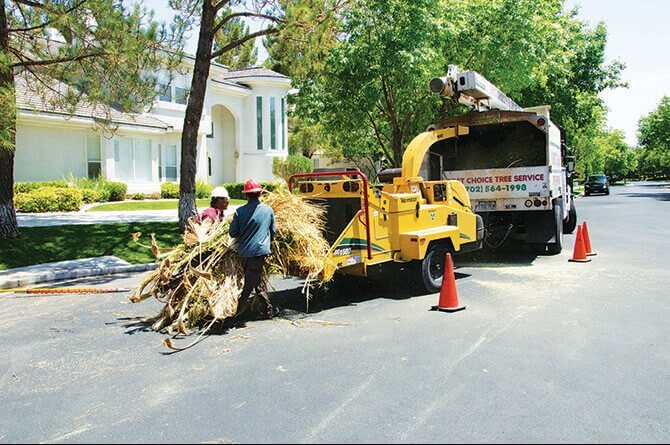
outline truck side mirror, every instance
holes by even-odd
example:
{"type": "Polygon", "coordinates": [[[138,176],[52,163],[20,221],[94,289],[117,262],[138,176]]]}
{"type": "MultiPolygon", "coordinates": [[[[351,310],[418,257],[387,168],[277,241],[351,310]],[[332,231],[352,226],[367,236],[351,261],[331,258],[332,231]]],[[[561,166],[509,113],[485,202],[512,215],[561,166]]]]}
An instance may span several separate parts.
{"type": "Polygon", "coordinates": [[[571,160],[567,162],[567,168],[568,172],[573,173],[575,170],[575,162],[572,160],[571,160]]]}

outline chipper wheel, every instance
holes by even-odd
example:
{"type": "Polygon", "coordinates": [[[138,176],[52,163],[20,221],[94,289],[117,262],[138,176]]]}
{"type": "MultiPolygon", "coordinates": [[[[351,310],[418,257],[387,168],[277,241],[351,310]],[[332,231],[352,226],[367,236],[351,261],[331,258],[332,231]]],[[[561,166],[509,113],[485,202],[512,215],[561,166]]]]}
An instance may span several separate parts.
{"type": "Polygon", "coordinates": [[[429,293],[435,293],[440,291],[444,270],[446,253],[449,252],[453,254],[449,246],[445,243],[439,242],[441,243],[432,243],[429,247],[427,252],[420,265],[422,283],[425,290],[429,293]]]}

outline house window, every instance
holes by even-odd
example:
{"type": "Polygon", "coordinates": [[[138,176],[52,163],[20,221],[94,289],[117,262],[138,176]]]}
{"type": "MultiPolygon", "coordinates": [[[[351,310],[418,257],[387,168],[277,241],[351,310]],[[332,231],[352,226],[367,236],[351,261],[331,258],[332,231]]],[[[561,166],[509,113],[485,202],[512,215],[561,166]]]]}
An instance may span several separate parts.
{"type": "Polygon", "coordinates": [[[270,101],[270,129],[271,133],[270,137],[271,141],[270,147],[273,151],[277,148],[276,139],[276,102],[275,104],[276,98],[271,96],[270,101]]]}
{"type": "Polygon", "coordinates": [[[287,150],[286,124],[286,109],[285,111],[286,99],[282,97],[281,102],[281,132],[280,132],[282,140],[282,146],[283,150],[287,150]]]}
{"type": "Polygon", "coordinates": [[[189,77],[187,74],[173,73],[171,75],[165,71],[161,71],[158,76],[158,96],[160,101],[177,103],[178,104],[186,104],[190,90],[189,77]]]}
{"type": "Polygon", "coordinates": [[[212,161],[211,157],[208,156],[208,176],[212,176],[212,161]]]}
{"type": "Polygon", "coordinates": [[[168,102],[172,102],[172,89],[170,84],[168,83],[158,81],[159,95],[159,100],[162,101],[168,102]]]}
{"type": "Polygon", "coordinates": [[[175,86],[175,102],[179,104],[187,104],[188,96],[189,91],[188,88],[184,87],[175,86]]]}
{"type": "Polygon", "coordinates": [[[99,136],[95,135],[96,136],[87,136],[86,139],[87,163],[87,174],[89,179],[95,179],[101,176],[101,145],[99,136]]]}
{"type": "Polygon", "coordinates": [[[163,144],[159,146],[159,180],[173,182],[177,181],[177,154],[176,145],[167,145],[163,144]]]}
{"type": "Polygon", "coordinates": [[[133,181],[151,181],[151,163],[152,159],[151,152],[151,140],[147,139],[140,139],[125,137],[119,137],[114,140],[115,175],[118,180],[133,181]]]}
{"type": "Polygon", "coordinates": [[[256,106],[257,128],[257,150],[263,150],[263,130],[262,107],[262,97],[257,95],[256,102],[256,106]]]}

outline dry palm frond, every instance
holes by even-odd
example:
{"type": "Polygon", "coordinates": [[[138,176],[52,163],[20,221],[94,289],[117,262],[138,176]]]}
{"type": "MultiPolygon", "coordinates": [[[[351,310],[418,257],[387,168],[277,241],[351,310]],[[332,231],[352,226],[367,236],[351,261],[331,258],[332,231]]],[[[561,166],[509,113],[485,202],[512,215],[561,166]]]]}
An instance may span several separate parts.
{"type": "MultiPolygon", "coordinates": [[[[186,334],[192,329],[211,326],[213,322],[234,316],[237,312],[238,300],[244,281],[242,265],[233,247],[235,240],[228,235],[230,218],[218,224],[189,222],[184,237],[184,243],[173,249],[158,248],[152,235],[151,249],[157,257],[163,257],[158,268],[146,277],[130,294],[130,302],[138,302],[152,296],[164,303],[163,309],[151,319],[153,329],[186,334]]],[[[329,246],[323,235],[325,211],[322,207],[294,196],[284,188],[263,196],[262,201],[273,208],[275,215],[276,234],[272,243],[270,256],[266,262],[265,280],[268,274],[299,275],[306,278],[306,288],[311,282],[321,283],[331,280],[330,271],[334,269],[326,265],[329,246]]],[[[185,349],[175,348],[171,341],[164,344],[173,349],[185,349]]],[[[134,234],[133,238],[136,242],[140,234],[134,234]]]]}

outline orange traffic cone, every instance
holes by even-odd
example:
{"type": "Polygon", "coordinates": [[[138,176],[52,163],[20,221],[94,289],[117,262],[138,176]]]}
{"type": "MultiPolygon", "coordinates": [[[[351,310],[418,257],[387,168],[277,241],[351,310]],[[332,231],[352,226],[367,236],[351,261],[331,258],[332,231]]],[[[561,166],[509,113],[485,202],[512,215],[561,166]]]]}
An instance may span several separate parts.
{"type": "Polygon", "coordinates": [[[432,306],[430,310],[436,310],[448,312],[456,312],[465,309],[465,306],[459,306],[458,298],[455,283],[452,261],[450,253],[446,253],[445,265],[439,298],[439,302],[437,306],[432,306]]]}
{"type": "Polygon", "coordinates": [[[591,260],[586,257],[586,252],[585,245],[583,237],[582,226],[578,224],[577,229],[577,233],[575,241],[573,256],[569,261],[572,262],[590,262],[591,260]]]}
{"type": "Polygon", "coordinates": [[[593,252],[592,249],[588,230],[588,226],[586,221],[584,221],[583,224],[583,232],[586,255],[589,256],[597,255],[597,253],[593,252]]]}

